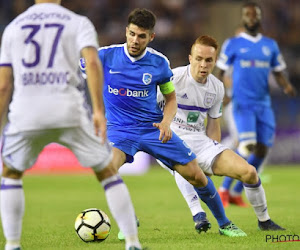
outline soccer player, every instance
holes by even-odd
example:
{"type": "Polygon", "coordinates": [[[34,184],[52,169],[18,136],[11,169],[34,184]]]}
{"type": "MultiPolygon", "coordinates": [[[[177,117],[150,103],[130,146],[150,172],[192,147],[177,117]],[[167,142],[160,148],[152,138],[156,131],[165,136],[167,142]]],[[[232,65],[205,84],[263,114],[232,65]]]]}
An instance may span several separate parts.
{"type": "Polygon", "coordinates": [[[22,182],[23,173],[34,164],[39,154],[46,145],[52,142],[57,142],[71,149],[83,166],[91,166],[105,191],[106,197],[111,213],[124,233],[126,241],[125,245],[126,249],[141,249],[138,237],[134,210],[129,193],[126,187],[113,164],[113,154],[111,148],[106,139],[106,122],[102,97],[103,71],[97,52],[98,45],[95,28],[87,18],[76,14],[60,6],[60,0],[36,0],[34,5],[18,16],[6,27],[2,39],[0,63],[0,117],[2,119],[12,93],[12,100],[9,107],[9,123],[4,130],[2,145],[3,169],[0,194],[1,218],[6,241],[5,250],[21,249],[21,235],[25,201],[22,182]],[[84,107],[84,98],[79,89],[82,83],[78,73],[78,61],[81,56],[85,58],[88,78],[88,84],[92,101],[93,111],[93,123],[88,117],[87,111],[84,107]]]}
{"type": "MultiPolygon", "coordinates": [[[[249,164],[241,157],[231,150],[219,143],[221,137],[220,120],[222,113],[222,103],[224,95],[224,90],[223,83],[211,74],[216,62],[218,45],[215,39],[209,36],[202,36],[196,39],[192,46],[189,58],[190,65],[175,68],[173,71],[174,76],[173,81],[175,87],[178,106],[177,112],[171,124],[171,128],[179,137],[185,141],[196,155],[198,164],[205,174],[210,175],[229,176],[243,182],[248,199],[253,207],[258,219],[258,225],[261,230],[285,230],[270,219],[267,208],[267,204],[264,190],[255,168],[249,164]],[[207,124],[205,127],[205,119],[207,119],[207,124]]],[[[222,227],[219,232],[222,233],[222,227]]],[[[214,214],[215,217],[219,215],[214,214]]]]}
{"type": "MultiPolygon", "coordinates": [[[[233,65],[233,89],[232,97],[234,117],[239,136],[238,154],[247,159],[248,163],[254,166],[258,171],[268,153],[268,148],[272,146],[275,133],[275,120],[273,111],[271,105],[271,101],[268,84],[268,76],[272,71],[277,82],[282,88],[285,94],[292,96],[296,96],[296,91],[283,73],[286,66],[277,44],[273,39],[264,36],[259,32],[261,25],[261,9],[256,3],[250,2],[242,6],[242,20],[245,31],[236,36],[226,40],[223,45],[217,64],[219,68],[218,77],[222,79],[226,70],[233,65]]],[[[234,203],[239,204],[243,204],[241,196],[243,188],[243,182],[238,182],[229,194],[232,179],[226,176],[219,190],[224,206],[228,206],[229,198],[234,203]]]]}
{"type": "MultiPolygon", "coordinates": [[[[235,226],[226,216],[219,196],[211,179],[205,175],[198,165],[196,158],[190,147],[171,130],[170,126],[177,109],[176,96],[171,78],[173,74],[170,68],[168,59],[162,54],[147,46],[155,37],[154,29],[156,18],[152,12],[146,9],[135,9],[128,15],[128,24],[126,28],[126,43],[99,48],[99,56],[103,64],[104,72],[104,100],[106,111],[108,137],[113,146],[115,165],[119,168],[126,162],[132,162],[136,151],[144,151],[162,162],[169,168],[176,171],[193,185],[198,195],[208,206],[213,213],[218,216],[221,227],[221,233],[239,236],[246,236],[244,232],[235,226]],[[157,102],[157,88],[158,86],[166,100],[163,114],[157,102]]],[[[199,231],[206,231],[210,225],[205,214],[197,222],[199,231]]],[[[254,184],[258,181],[253,178],[248,182],[254,184]]],[[[84,61],[81,59],[81,66],[84,71],[84,61]]],[[[118,237],[122,240],[122,231],[118,237]]]]}

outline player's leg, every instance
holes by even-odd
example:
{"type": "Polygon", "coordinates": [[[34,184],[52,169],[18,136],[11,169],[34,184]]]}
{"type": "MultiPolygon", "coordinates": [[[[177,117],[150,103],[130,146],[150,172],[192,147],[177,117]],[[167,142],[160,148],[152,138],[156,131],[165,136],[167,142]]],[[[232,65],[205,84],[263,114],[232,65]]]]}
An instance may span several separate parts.
{"type": "Polygon", "coordinates": [[[206,177],[200,168],[199,168],[196,159],[184,165],[175,165],[174,169],[190,182],[193,186],[201,200],[204,201],[211,211],[216,219],[219,225],[219,230],[220,234],[232,237],[247,236],[244,232],[234,225],[227,217],[219,195],[211,179],[207,175],[206,177]],[[207,183],[204,187],[202,184],[206,182],[207,183]]]}
{"type": "Polygon", "coordinates": [[[3,163],[3,169],[1,181],[0,199],[1,211],[1,218],[3,229],[4,234],[6,241],[5,250],[21,249],[21,243],[22,221],[23,217],[25,208],[25,197],[24,195],[22,177],[23,173],[15,170],[10,169],[3,163]]]}
{"type": "MultiPolygon", "coordinates": [[[[233,150],[236,150],[238,145],[238,134],[233,115],[233,106],[232,102],[229,102],[224,108],[223,112],[223,116],[222,116],[227,128],[229,135],[223,139],[222,138],[221,144],[233,150]]],[[[223,181],[221,185],[218,190],[220,196],[224,207],[228,207],[229,205],[229,191],[234,179],[227,176],[223,178],[223,181]]]]}
{"type": "MultiPolygon", "coordinates": [[[[246,160],[253,151],[256,141],[257,134],[256,133],[257,127],[256,110],[253,108],[245,107],[235,104],[233,107],[233,111],[234,119],[238,132],[239,140],[239,144],[237,148],[237,154],[238,154],[246,160]]],[[[232,190],[229,190],[228,202],[236,205],[242,207],[246,207],[249,205],[244,202],[242,198],[243,184],[238,181],[232,190]]],[[[221,191],[227,188],[226,183],[230,181],[230,177],[226,177],[223,184],[219,191],[221,191]]]]}
{"type": "Polygon", "coordinates": [[[43,136],[42,132],[37,131],[35,132],[22,133],[11,135],[4,135],[2,154],[3,160],[3,169],[1,181],[0,194],[1,217],[3,229],[6,241],[5,250],[17,249],[21,249],[21,243],[22,221],[24,213],[25,201],[22,178],[23,172],[31,166],[32,166],[35,161],[45,145],[47,146],[48,138],[43,136]]]}
{"type": "Polygon", "coordinates": [[[157,160],[160,166],[161,166],[168,171],[174,176],[177,186],[185,200],[191,212],[193,217],[193,221],[195,222],[195,228],[198,233],[201,233],[202,231],[206,232],[211,226],[210,222],[207,220],[205,212],[201,206],[199,198],[197,193],[192,185],[185,179],[179,174],[175,171],[174,171],[167,167],[161,162],[157,160]]]}
{"type": "Polygon", "coordinates": [[[98,137],[93,134],[92,129],[82,128],[74,128],[72,132],[71,128],[68,135],[68,131],[60,138],[74,153],[83,166],[91,166],[96,174],[97,178],[101,183],[104,189],[107,202],[112,215],[117,223],[120,229],[124,233],[126,245],[126,249],[133,247],[142,248],[139,241],[134,209],[128,189],[118,172],[119,167],[125,162],[126,157],[125,153],[118,149],[113,149],[113,153],[110,146],[106,143],[101,145],[98,137]],[[76,141],[74,142],[72,138],[69,134],[76,135],[76,141]],[[85,145],[86,150],[83,153],[81,144],[85,145]]]}
{"type": "MultiPolygon", "coordinates": [[[[267,223],[267,226],[262,230],[282,230],[282,228],[274,223],[270,219],[267,208],[267,203],[265,193],[255,168],[247,163],[248,162],[234,152],[230,150],[225,150],[217,157],[213,165],[213,170],[214,174],[219,175],[225,175],[233,178],[238,179],[244,183],[246,195],[254,210],[258,219],[260,225],[267,223]],[[270,226],[269,222],[272,222],[270,226]]],[[[260,227],[263,228],[263,226],[260,227]]]]}
{"type": "MultiPolygon", "coordinates": [[[[244,135],[250,132],[245,133],[241,133],[241,142],[239,146],[239,151],[244,153],[244,159],[247,154],[247,160],[249,164],[255,167],[258,173],[266,157],[268,152],[268,148],[272,146],[274,138],[275,132],[275,119],[274,114],[271,108],[267,107],[259,107],[259,106],[253,109],[253,113],[256,121],[255,128],[250,126],[246,122],[246,124],[241,123],[242,129],[244,131],[252,131],[256,130],[256,136],[246,136],[244,135]]],[[[231,192],[230,198],[231,202],[241,206],[245,206],[247,204],[242,201],[241,196],[244,187],[242,182],[238,181],[235,185],[231,192]]]]}

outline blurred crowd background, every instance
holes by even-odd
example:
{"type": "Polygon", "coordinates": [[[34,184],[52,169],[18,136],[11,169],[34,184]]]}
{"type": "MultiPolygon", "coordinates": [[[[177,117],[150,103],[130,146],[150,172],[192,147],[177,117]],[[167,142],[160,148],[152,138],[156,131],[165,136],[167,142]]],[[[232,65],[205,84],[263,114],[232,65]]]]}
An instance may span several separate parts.
{"type": "MultiPolygon", "coordinates": [[[[83,0],[62,0],[62,5],[78,13],[89,17],[97,29],[101,46],[125,42],[125,29],[129,12],[136,7],[143,7],[151,10],[157,15],[157,22],[155,30],[156,37],[151,46],[166,55],[169,59],[172,67],[188,64],[188,56],[191,45],[200,34],[208,34],[215,37],[219,42],[220,46],[227,37],[233,36],[236,29],[240,26],[241,6],[246,1],[238,0],[83,0]]],[[[300,0],[261,0],[256,2],[261,5],[263,12],[262,26],[264,34],[277,40],[288,67],[286,73],[293,85],[300,91],[300,0]]],[[[295,151],[300,140],[300,98],[288,99],[271,80],[271,88],[274,108],[276,113],[278,136],[285,152],[287,146],[292,147],[294,154],[287,157],[298,160],[300,154],[295,151]],[[289,134],[293,139],[298,141],[282,143],[289,134]]],[[[15,17],[33,4],[34,0],[0,0],[0,36],[7,24],[15,17]]],[[[226,135],[226,127],[223,131],[226,135]]]]}

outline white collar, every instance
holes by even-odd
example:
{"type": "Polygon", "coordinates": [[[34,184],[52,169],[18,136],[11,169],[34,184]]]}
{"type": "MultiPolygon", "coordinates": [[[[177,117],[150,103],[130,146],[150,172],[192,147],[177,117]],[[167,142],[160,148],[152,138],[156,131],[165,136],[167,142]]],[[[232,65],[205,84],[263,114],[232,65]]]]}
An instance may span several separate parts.
{"type": "Polygon", "coordinates": [[[136,57],[131,56],[128,51],[127,47],[127,43],[124,43],[124,51],[128,58],[133,62],[135,62],[143,58],[146,54],[148,50],[148,47],[146,47],[146,48],[142,54],[140,56],[136,57]]]}
{"type": "Polygon", "coordinates": [[[254,43],[258,42],[260,39],[261,41],[262,35],[261,33],[258,33],[255,37],[248,34],[244,32],[241,32],[239,36],[244,38],[254,43]]]}

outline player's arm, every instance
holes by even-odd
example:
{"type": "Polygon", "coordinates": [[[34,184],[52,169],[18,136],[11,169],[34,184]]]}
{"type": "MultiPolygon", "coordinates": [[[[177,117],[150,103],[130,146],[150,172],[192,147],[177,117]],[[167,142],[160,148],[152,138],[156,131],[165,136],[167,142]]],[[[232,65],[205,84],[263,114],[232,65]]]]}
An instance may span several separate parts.
{"type": "Polygon", "coordinates": [[[162,121],[159,123],[153,123],[153,126],[157,127],[160,131],[159,141],[160,140],[162,140],[162,143],[166,143],[168,141],[172,138],[172,132],[170,128],[171,123],[177,111],[177,104],[175,90],[173,83],[171,81],[164,84],[160,85],[160,89],[163,95],[165,100],[164,113],[162,121]]]}
{"type": "Polygon", "coordinates": [[[278,72],[273,72],[274,75],[277,83],[283,90],[284,93],[289,96],[295,97],[297,95],[297,91],[296,90],[293,86],[284,75],[282,71],[278,72]]]}
{"type": "Polygon", "coordinates": [[[2,121],[4,114],[7,110],[10,99],[12,94],[13,86],[13,71],[11,67],[9,66],[1,66],[0,69],[0,126],[1,128],[2,121]]]}
{"type": "Polygon", "coordinates": [[[211,118],[208,114],[207,119],[206,133],[208,137],[219,142],[221,141],[221,133],[220,118],[211,118]]]}
{"type": "Polygon", "coordinates": [[[231,77],[227,75],[225,70],[218,68],[216,68],[216,72],[215,75],[219,80],[223,82],[224,87],[225,91],[225,93],[223,101],[223,105],[226,106],[231,100],[231,98],[226,94],[227,92],[226,90],[231,88],[232,86],[232,81],[231,77]]]}
{"type": "Polygon", "coordinates": [[[103,91],[103,70],[102,65],[99,59],[97,50],[93,47],[87,47],[82,49],[81,53],[85,61],[86,72],[87,78],[87,82],[91,99],[93,111],[93,120],[96,134],[101,136],[102,140],[105,141],[106,139],[106,119],[104,114],[103,91]]]}

